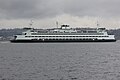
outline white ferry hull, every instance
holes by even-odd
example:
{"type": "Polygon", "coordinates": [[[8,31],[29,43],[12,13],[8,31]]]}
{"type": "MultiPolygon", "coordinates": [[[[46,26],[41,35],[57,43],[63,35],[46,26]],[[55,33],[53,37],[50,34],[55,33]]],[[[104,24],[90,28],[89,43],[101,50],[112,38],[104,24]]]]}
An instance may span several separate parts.
{"type": "Polygon", "coordinates": [[[39,40],[10,40],[10,42],[15,43],[36,43],[49,42],[53,42],[51,43],[56,42],[67,42],[65,43],[70,42],[115,42],[117,40],[113,39],[100,39],[102,40],[94,39],[58,39],[60,40],[56,39],[43,39],[45,40],[41,39],[39,40]]]}
{"type": "Polygon", "coordinates": [[[41,30],[37,29],[32,29],[28,30],[25,32],[24,32],[20,35],[15,35],[13,39],[9,41],[16,43],[23,43],[21,42],[27,43],[31,43],[46,42],[115,42],[116,40],[114,36],[115,35],[110,35],[107,33],[107,29],[106,31],[105,28],[80,28],[79,29],[75,28],[69,28],[69,25],[62,25],[61,28],[49,29],[41,29],[43,30],[39,29],[41,30]]]}

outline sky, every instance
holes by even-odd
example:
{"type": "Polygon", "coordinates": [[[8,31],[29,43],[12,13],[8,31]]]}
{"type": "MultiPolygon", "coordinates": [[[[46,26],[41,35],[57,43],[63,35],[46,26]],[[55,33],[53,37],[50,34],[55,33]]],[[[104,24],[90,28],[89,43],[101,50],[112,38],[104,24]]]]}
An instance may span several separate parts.
{"type": "Polygon", "coordinates": [[[29,25],[31,22],[32,20],[32,27],[37,28],[52,28],[56,27],[56,21],[58,21],[60,28],[60,25],[65,24],[69,24],[71,28],[72,27],[97,27],[96,25],[98,21],[99,25],[99,27],[101,27],[110,28],[110,29],[112,28],[117,29],[115,28],[120,28],[120,0],[0,0],[0,28],[17,28],[30,27],[29,25]]]}

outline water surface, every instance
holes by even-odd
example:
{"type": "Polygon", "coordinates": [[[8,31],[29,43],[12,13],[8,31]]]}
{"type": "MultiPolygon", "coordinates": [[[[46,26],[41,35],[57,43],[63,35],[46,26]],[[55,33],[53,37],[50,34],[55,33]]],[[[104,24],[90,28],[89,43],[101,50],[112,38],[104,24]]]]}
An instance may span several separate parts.
{"type": "Polygon", "coordinates": [[[0,80],[120,80],[120,41],[116,41],[118,42],[113,42],[85,43],[25,43],[17,43],[1,42],[0,45],[0,80]]]}

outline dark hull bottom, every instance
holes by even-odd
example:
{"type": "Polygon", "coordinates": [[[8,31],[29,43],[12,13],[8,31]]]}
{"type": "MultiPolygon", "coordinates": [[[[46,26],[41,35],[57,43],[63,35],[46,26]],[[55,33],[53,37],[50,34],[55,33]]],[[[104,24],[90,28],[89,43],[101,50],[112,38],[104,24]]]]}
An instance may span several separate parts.
{"type": "Polygon", "coordinates": [[[15,43],[42,43],[46,42],[44,43],[50,42],[48,43],[61,42],[67,42],[65,43],[70,42],[115,42],[117,40],[94,40],[90,39],[86,40],[80,40],[76,39],[70,40],[61,40],[63,39],[59,40],[51,40],[53,39],[49,40],[51,39],[47,40],[48,39],[44,40],[10,40],[10,42],[15,43]]]}

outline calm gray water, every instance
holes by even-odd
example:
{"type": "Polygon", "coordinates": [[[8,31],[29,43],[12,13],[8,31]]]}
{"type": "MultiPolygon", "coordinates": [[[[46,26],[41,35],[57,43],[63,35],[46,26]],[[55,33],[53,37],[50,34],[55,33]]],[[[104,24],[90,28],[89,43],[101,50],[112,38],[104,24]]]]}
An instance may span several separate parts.
{"type": "Polygon", "coordinates": [[[96,43],[25,43],[27,44],[22,43],[14,44],[16,43],[2,42],[0,44],[0,80],[120,80],[120,41],[116,41],[118,42],[96,43]]]}

